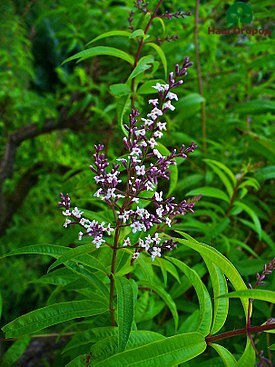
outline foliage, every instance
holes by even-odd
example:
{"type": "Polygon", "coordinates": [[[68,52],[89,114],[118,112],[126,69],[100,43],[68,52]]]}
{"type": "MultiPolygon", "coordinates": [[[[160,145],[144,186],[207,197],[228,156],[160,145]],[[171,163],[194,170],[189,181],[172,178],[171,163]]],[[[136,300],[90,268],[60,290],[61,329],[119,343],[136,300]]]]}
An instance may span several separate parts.
{"type": "MultiPolygon", "coordinates": [[[[208,35],[208,27],[227,28],[226,12],[233,3],[186,1],[183,8],[178,0],[144,2],[128,0],[118,1],[39,1],[33,2],[8,0],[0,5],[2,21],[0,26],[2,43],[0,69],[2,88],[0,93],[2,158],[0,168],[0,195],[2,247],[1,276],[3,307],[2,324],[6,338],[18,338],[3,356],[2,363],[5,367],[14,365],[40,330],[54,340],[58,335],[67,341],[64,349],[55,353],[53,366],[139,366],[195,366],[237,366],[270,365],[274,322],[271,318],[274,299],[274,243],[272,237],[272,226],[274,218],[272,188],[275,176],[272,116],[275,104],[271,100],[273,77],[272,38],[268,35],[208,35]],[[193,141],[199,146],[190,158],[174,157],[177,164],[170,167],[170,180],[158,181],[157,192],[163,191],[166,199],[173,194],[180,203],[187,197],[202,196],[195,204],[193,214],[177,215],[161,235],[161,240],[177,242],[177,248],[161,257],[155,256],[154,261],[143,251],[136,260],[131,257],[138,251],[127,247],[114,252],[115,238],[111,233],[111,248],[104,244],[97,251],[87,235],[80,242],[76,227],[71,226],[63,231],[56,204],[58,191],[69,192],[88,220],[116,224],[111,209],[92,194],[98,189],[88,169],[91,145],[103,143],[110,162],[125,157],[125,149],[120,142],[127,131],[128,117],[132,107],[136,107],[144,118],[149,111],[147,101],[156,95],[155,85],[166,83],[169,73],[187,54],[194,63],[184,80],[184,86],[178,88],[177,113],[166,113],[167,132],[157,147],[160,155],[168,156],[173,150],[193,141]],[[255,337],[253,333],[264,332],[266,336],[255,337]],[[259,290],[265,276],[268,282],[259,290]],[[32,255],[18,258],[14,255],[32,255]]],[[[254,17],[251,27],[270,29],[271,25],[271,1],[250,1],[254,17]]],[[[129,237],[132,244],[138,243],[139,233],[132,233],[126,226],[120,233],[118,247],[129,237]]],[[[141,201],[142,207],[150,210],[155,193],[146,192],[141,201]]]]}

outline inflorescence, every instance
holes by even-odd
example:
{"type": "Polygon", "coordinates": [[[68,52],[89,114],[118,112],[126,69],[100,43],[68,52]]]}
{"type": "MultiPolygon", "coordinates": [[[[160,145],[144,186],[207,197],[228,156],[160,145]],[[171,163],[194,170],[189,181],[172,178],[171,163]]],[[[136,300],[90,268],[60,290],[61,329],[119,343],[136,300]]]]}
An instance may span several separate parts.
{"type": "MultiPolygon", "coordinates": [[[[161,121],[168,110],[175,111],[174,101],[178,101],[178,95],[171,91],[183,83],[182,77],[187,75],[187,70],[192,64],[187,57],[181,68],[177,64],[174,73],[170,72],[168,85],[158,83],[153,87],[158,93],[158,98],[150,99],[149,104],[153,107],[145,118],[139,119],[139,111],[133,108],[129,117],[129,124],[124,126],[128,134],[122,139],[127,152],[126,156],[117,159],[111,166],[103,151],[104,147],[102,144],[95,145],[94,164],[89,167],[95,174],[94,180],[100,186],[94,195],[107,203],[113,210],[115,222],[115,228],[129,227],[133,234],[139,233],[139,239],[132,244],[129,235],[120,246],[134,249],[132,261],[139,257],[141,252],[145,251],[151,256],[152,260],[162,255],[164,251],[169,251],[176,247],[176,243],[172,240],[163,240],[159,235],[165,226],[171,227],[174,218],[178,215],[184,215],[188,212],[193,213],[193,208],[196,200],[190,201],[183,200],[179,203],[175,203],[175,197],[163,198],[163,191],[157,192],[158,183],[160,179],[169,180],[170,176],[169,167],[176,164],[175,157],[187,158],[187,154],[193,152],[196,148],[194,142],[186,148],[183,144],[179,150],[174,149],[169,155],[163,155],[158,147],[158,140],[161,139],[166,128],[166,122],[161,121]],[[123,183],[122,176],[125,170],[127,175],[127,182],[123,183]],[[141,195],[147,191],[146,199],[141,195]],[[148,234],[142,238],[142,233],[148,234]],[[143,201],[147,201],[146,206],[143,201]]],[[[79,241],[85,236],[90,236],[98,249],[106,241],[103,237],[110,234],[115,230],[110,224],[100,223],[95,220],[91,221],[83,216],[83,212],[76,207],[71,210],[69,194],[61,194],[61,200],[59,204],[63,209],[63,214],[66,218],[64,227],[77,224],[83,228],[79,233],[79,241]]]]}

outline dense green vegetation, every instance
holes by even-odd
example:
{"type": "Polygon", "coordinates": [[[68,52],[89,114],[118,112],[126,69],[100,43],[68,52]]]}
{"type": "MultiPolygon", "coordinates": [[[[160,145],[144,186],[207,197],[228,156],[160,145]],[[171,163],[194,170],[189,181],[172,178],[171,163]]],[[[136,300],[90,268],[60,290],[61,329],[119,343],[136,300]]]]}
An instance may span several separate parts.
{"type": "MultiPolygon", "coordinates": [[[[274,299],[274,211],[275,150],[273,141],[275,103],[271,100],[274,77],[271,1],[249,1],[254,18],[246,25],[241,17],[237,26],[249,29],[265,30],[264,34],[213,34],[211,30],[234,28],[227,13],[233,1],[168,0],[144,2],[100,0],[57,1],[6,0],[0,4],[0,76],[1,80],[0,103],[1,156],[0,167],[0,210],[1,259],[0,266],[2,327],[18,317],[43,307],[47,308],[19,319],[3,328],[2,338],[17,338],[2,343],[1,349],[3,366],[77,366],[118,366],[123,365],[162,366],[271,366],[274,323],[271,319],[274,299]],[[164,157],[183,144],[187,147],[194,141],[199,147],[185,159],[176,158],[177,165],[171,166],[170,181],[162,180],[156,189],[166,198],[174,195],[177,203],[195,197],[194,213],[177,216],[170,227],[161,230],[161,239],[173,238],[178,247],[153,261],[145,252],[132,262],[133,249],[118,250],[116,265],[111,274],[112,250],[103,244],[97,251],[89,238],[78,239],[79,226],[62,227],[64,219],[58,206],[60,192],[69,193],[73,209],[76,205],[88,219],[109,222],[114,229],[116,225],[108,204],[93,195],[99,188],[88,165],[93,164],[94,144],[104,144],[104,151],[110,162],[126,154],[122,141],[132,106],[138,109],[142,118],[151,110],[147,100],[158,98],[155,83],[166,83],[176,64],[182,65],[187,55],[193,63],[184,79],[184,84],[175,89],[179,101],[172,101],[177,109],[164,113],[167,127],[158,149],[164,157]],[[269,319],[269,329],[257,335],[248,327],[265,325],[269,319]],[[219,334],[242,328],[240,334],[218,339],[219,334]],[[263,286],[257,273],[267,276],[263,286]],[[108,304],[113,281],[113,303],[108,304]],[[225,293],[233,298],[217,298],[225,293]],[[39,353],[29,352],[28,345],[39,353]]],[[[122,228],[118,246],[130,235],[132,243],[138,240],[138,234],[122,228]]],[[[142,200],[141,207],[146,207],[146,200],[142,200]]]]}

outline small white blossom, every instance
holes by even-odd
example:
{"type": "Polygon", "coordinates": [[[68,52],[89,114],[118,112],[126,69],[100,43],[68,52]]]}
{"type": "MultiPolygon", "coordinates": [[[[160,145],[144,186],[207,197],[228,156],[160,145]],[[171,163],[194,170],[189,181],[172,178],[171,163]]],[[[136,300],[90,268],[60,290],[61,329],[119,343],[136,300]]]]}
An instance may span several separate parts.
{"type": "Polygon", "coordinates": [[[88,228],[91,223],[88,219],[82,218],[81,219],[79,222],[79,224],[85,227],[86,228],[88,228]]]}
{"type": "Polygon", "coordinates": [[[145,126],[149,126],[153,124],[153,121],[150,119],[141,118],[141,119],[144,123],[145,126]]]}
{"type": "Polygon", "coordinates": [[[116,198],[116,197],[115,193],[114,193],[116,189],[114,188],[108,188],[107,193],[104,198],[105,199],[116,198]]]}
{"type": "Polygon", "coordinates": [[[108,233],[106,234],[111,235],[111,233],[115,230],[111,227],[110,222],[105,229],[104,227],[104,230],[108,233]]]}
{"type": "Polygon", "coordinates": [[[158,117],[163,115],[163,114],[162,110],[161,110],[156,107],[148,114],[147,113],[147,117],[149,117],[153,120],[156,120],[158,117]]]}
{"type": "Polygon", "coordinates": [[[139,144],[140,147],[147,147],[147,143],[145,141],[141,141],[139,144]]]}
{"type": "Polygon", "coordinates": [[[148,141],[149,144],[151,149],[153,149],[157,144],[157,143],[154,138],[150,138],[148,141]]]}
{"type": "Polygon", "coordinates": [[[137,175],[141,175],[141,176],[145,175],[145,165],[140,166],[138,165],[135,167],[137,175]]]}
{"type": "Polygon", "coordinates": [[[137,215],[141,217],[145,216],[144,215],[145,210],[146,209],[142,208],[137,207],[136,212],[137,215]]]}
{"type": "Polygon", "coordinates": [[[126,222],[129,218],[129,213],[128,211],[124,211],[123,213],[118,216],[118,218],[122,220],[124,224],[125,222],[126,224],[126,222]]]}
{"type": "Polygon", "coordinates": [[[160,152],[156,149],[153,149],[153,153],[156,157],[160,159],[163,158],[163,157],[160,152]]]}
{"type": "Polygon", "coordinates": [[[155,187],[155,185],[149,181],[148,180],[145,184],[146,190],[149,191],[153,191],[155,187]]]}
{"type": "Polygon", "coordinates": [[[159,202],[163,201],[163,196],[162,198],[163,192],[161,191],[160,193],[156,192],[155,191],[155,195],[153,196],[155,196],[155,200],[159,202]]]}
{"type": "Polygon", "coordinates": [[[84,233],[80,231],[78,235],[78,240],[82,240],[83,234],[84,233]]]}
{"type": "Polygon", "coordinates": [[[170,100],[168,101],[165,103],[164,102],[163,108],[167,108],[171,110],[172,111],[176,110],[174,109],[176,108],[172,105],[170,100]]]}
{"type": "Polygon", "coordinates": [[[72,215],[76,217],[77,218],[81,218],[81,215],[84,213],[81,211],[76,207],[72,210],[72,215]]]}
{"type": "Polygon", "coordinates": [[[123,163],[127,163],[127,159],[123,158],[118,158],[115,160],[119,161],[123,163]]]}
{"type": "Polygon", "coordinates": [[[138,251],[136,252],[132,255],[132,259],[134,259],[134,260],[138,258],[140,254],[138,251]]]}
{"type": "Polygon", "coordinates": [[[148,103],[151,104],[155,105],[159,103],[158,99],[149,99],[148,103]]]}
{"type": "Polygon", "coordinates": [[[105,242],[102,238],[103,237],[98,236],[97,238],[96,236],[92,242],[93,243],[97,246],[95,247],[98,248],[102,245],[101,244],[105,242]]]}
{"type": "Polygon", "coordinates": [[[132,158],[132,162],[135,163],[140,163],[141,161],[141,160],[134,156],[132,158]]]}
{"type": "Polygon", "coordinates": [[[178,101],[178,97],[177,94],[173,93],[169,91],[167,95],[167,98],[170,100],[176,99],[174,100],[178,101]]]}
{"type": "Polygon", "coordinates": [[[139,155],[138,156],[142,154],[141,150],[137,147],[133,147],[130,154],[131,156],[135,155],[139,155]]]}
{"type": "Polygon", "coordinates": [[[145,129],[139,129],[141,130],[136,130],[135,132],[136,136],[145,136],[146,132],[145,129]]]}
{"type": "Polygon", "coordinates": [[[100,176],[96,176],[95,175],[94,180],[97,182],[95,183],[104,182],[104,178],[101,174],[100,176]]]}
{"type": "Polygon", "coordinates": [[[167,84],[162,84],[158,83],[154,86],[151,87],[155,89],[159,92],[163,92],[169,90],[169,85],[167,84]]]}
{"type": "Polygon", "coordinates": [[[156,209],[156,214],[161,218],[163,215],[163,211],[164,211],[162,206],[156,209]]]}
{"type": "Polygon", "coordinates": [[[71,216],[71,212],[68,210],[64,211],[61,213],[65,216],[71,216]]]}
{"type": "Polygon", "coordinates": [[[95,197],[100,197],[101,192],[102,194],[102,189],[101,188],[97,190],[94,194],[95,197]]]}
{"type": "Polygon", "coordinates": [[[132,197],[132,201],[138,204],[139,202],[139,198],[137,197],[132,197]]]}
{"type": "Polygon", "coordinates": [[[157,138],[161,138],[163,135],[163,133],[159,131],[155,131],[154,133],[154,137],[157,138]]]}
{"type": "Polygon", "coordinates": [[[167,130],[166,127],[166,123],[159,122],[158,121],[157,126],[159,129],[160,130],[167,130]]]}
{"type": "Polygon", "coordinates": [[[152,238],[155,243],[158,244],[162,241],[161,240],[159,237],[159,234],[156,232],[153,238],[152,238]]]}
{"type": "Polygon", "coordinates": [[[153,247],[153,250],[151,254],[152,261],[156,260],[155,259],[155,257],[161,257],[161,248],[157,247],[153,247]]]}
{"type": "Polygon", "coordinates": [[[129,237],[128,236],[126,240],[125,238],[123,245],[122,244],[123,247],[130,246],[131,246],[131,242],[129,237]]]}
{"type": "Polygon", "coordinates": [[[71,220],[67,218],[66,219],[63,225],[64,229],[65,227],[66,229],[71,222],[71,220]]]}
{"type": "Polygon", "coordinates": [[[145,232],[146,228],[147,227],[143,226],[145,225],[137,221],[136,221],[129,226],[132,228],[132,232],[134,233],[144,230],[145,232]]]}
{"type": "Polygon", "coordinates": [[[166,220],[165,221],[168,226],[171,227],[171,219],[167,217],[166,216],[166,220]]]}

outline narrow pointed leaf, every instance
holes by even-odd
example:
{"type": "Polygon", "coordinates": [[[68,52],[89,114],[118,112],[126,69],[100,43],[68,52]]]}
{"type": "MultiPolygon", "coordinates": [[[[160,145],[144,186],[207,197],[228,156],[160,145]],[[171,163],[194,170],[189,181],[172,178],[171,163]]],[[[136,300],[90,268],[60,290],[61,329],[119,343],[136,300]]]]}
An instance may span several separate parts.
{"type": "Polygon", "coordinates": [[[87,46],[101,39],[107,38],[109,37],[120,36],[125,37],[129,37],[131,36],[131,32],[126,31],[112,30],[114,31],[109,31],[102,34],[93,39],[87,43],[87,46]]]}
{"type": "Polygon", "coordinates": [[[167,77],[167,62],[166,57],[164,52],[161,48],[161,47],[154,43],[147,43],[146,45],[153,48],[156,51],[160,58],[163,66],[165,75],[165,80],[167,77]]]}
{"type": "Polygon", "coordinates": [[[91,300],[87,301],[75,301],[53,304],[31,312],[19,317],[3,327],[2,330],[5,332],[6,338],[17,337],[27,334],[36,332],[53,325],[57,324],[78,318],[91,316],[103,313],[107,311],[106,305],[96,300],[91,300]]]}
{"type": "Polygon", "coordinates": [[[247,338],[247,342],[245,350],[241,357],[238,361],[238,367],[242,367],[255,366],[256,357],[255,352],[252,346],[249,338],[247,338]]]}
{"type": "Polygon", "coordinates": [[[142,73],[146,70],[150,68],[151,68],[153,61],[154,63],[154,58],[150,55],[146,56],[145,56],[140,59],[137,65],[134,69],[130,75],[128,79],[128,81],[134,78],[138,75],[142,73]]]}
{"type": "Polygon", "coordinates": [[[80,52],[66,59],[62,64],[67,63],[67,62],[79,59],[79,61],[82,61],[89,58],[97,56],[104,56],[102,55],[109,56],[119,58],[131,64],[132,66],[134,63],[134,59],[132,56],[125,52],[119,49],[111,47],[103,46],[98,46],[80,52]]]}
{"type": "Polygon", "coordinates": [[[117,294],[117,314],[119,331],[118,336],[118,345],[119,351],[125,350],[130,334],[134,317],[134,298],[133,291],[131,283],[128,279],[124,278],[116,277],[115,279],[115,283],[117,294]]]}
{"type": "Polygon", "coordinates": [[[167,366],[173,366],[187,361],[202,353],[206,349],[206,344],[203,336],[198,333],[187,333],[185,334],[181,334],[170,337],[163,340],[157,341],[132,349],[114,355],[98,363],[95,363],[94,367],[138,367],[167,366]]]}
{"type": "Polygon", "coordinates": [[[202,195],[207,197],[211,197],[222,200],[228,203],[229,203],[230,200],[227,194],[223,191],[217,188],[209,187],[202,187],[190,191],[185,195],[189,196],[202,195]]]}
{"type": "Polygon", "coordinates": [[[213,347],[219,355],[224,363],[224,366],[227,367],[237,367],[238,365],[236,360],[234,356],[224,347],[218,344],[213,344],[215,343],[211,344],[211,347],[213,347]]]}
{"type": "Polygon", "coordinates": [[[20,358],[25,351],[31,339],[29,336],[24,336],[13,343],[11,347],[9,347],[9,348],[1,359],[1,367],[13,367],[15,364],[20,358]]]}
{"type": "Polygon", "coordinates": [[[249,289],[245,290],[237,291],[221,295],[220,297],[233,298],[250,298],[268,302],[275,303],[275,291],[258,289],[249,289]]]}

